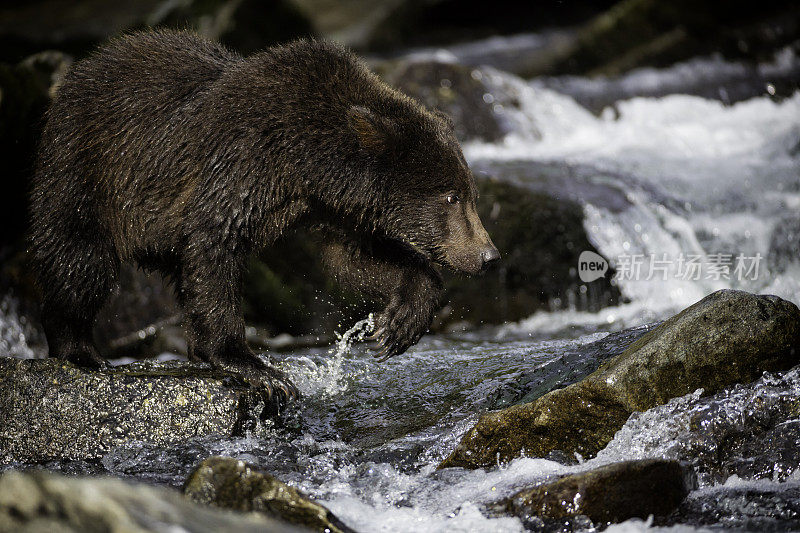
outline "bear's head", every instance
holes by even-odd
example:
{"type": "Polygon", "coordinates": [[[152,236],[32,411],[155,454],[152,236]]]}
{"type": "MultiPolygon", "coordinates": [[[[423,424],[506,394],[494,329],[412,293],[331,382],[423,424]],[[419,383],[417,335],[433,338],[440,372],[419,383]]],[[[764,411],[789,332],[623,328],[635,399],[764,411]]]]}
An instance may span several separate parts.
{"type": "Polygon", "coordinates": [[[388,236],[404,243],[436,263],[470,274],[479,273],[501,256],[482,224],[476,209],[477,189],[454,133],[452,121],[444,114],[437,111],[431,112],[405,100],[404,105],[376,110],[361,106],[351,106],[348,112],[348,121],[362,152],[368,154],[374,186],[380,193],[382,227],[388,236]]]}

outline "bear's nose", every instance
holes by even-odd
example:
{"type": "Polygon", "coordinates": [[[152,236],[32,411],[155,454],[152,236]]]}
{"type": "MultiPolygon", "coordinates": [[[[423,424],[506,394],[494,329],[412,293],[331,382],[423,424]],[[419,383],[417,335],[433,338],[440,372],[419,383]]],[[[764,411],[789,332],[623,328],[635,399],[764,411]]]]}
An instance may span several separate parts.
{"type": "Polygon", "coordinates": [[[482,268],[485,269],[492,264],[496,262],[500,259],[500,254],[498,250],[493,246],[481,252],[482,268]]]}

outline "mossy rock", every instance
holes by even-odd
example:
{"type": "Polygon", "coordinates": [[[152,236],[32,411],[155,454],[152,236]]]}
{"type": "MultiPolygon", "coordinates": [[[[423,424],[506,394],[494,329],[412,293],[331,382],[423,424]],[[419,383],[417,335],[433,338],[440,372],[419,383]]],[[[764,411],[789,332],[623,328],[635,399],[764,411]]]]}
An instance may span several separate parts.
{"type": "Polygon", "coordinates": [[[189,363],[175,362],[162,363],[151,361],[99,370],[84,370],[57,359],[29,360],[0,357],[0,459],[0,464],[17,463],[41,463],[49,460],[98,459],[114,447],[132,441],[141,441],[164,445],[185,440],[192,437],[211,434],[238,436],[249,430],[255,431],[276,415],[280,407],[277,397],[270,398],[265,390],[244,384],[231,374],[189,363]]]}
{"type": "Polygon", "coordinates": [[[544,457],[556,451],[571,455],[594,456],[611,440],[633,412],[646,410],[701,388],[709,395],[737,383],[749,383],[766,371],[786,370],[800,362],[800,310],[792,303],[773,296],[758,296],[741,291],[723,290],[716,292],[671,318],[636,341],[621,354],[611,359],[582,381],[547,394],[534,401],[483,415],[440,467],[490,467],[519,456],[544,457]]]}
{"type": "Polygon", "coordinates": [[[189,477],[184,487],[184,494],[194,502],[237,511],[250,512],[254,511],[279,520],[303,526],[311,530],[327,533],[350,533],[354,531],[344,524],[325,507],[314,502],[295,488],[289,486],[267,473],[259,471],[254,467],[236,459],[224,457],[212,457],[203,461],[189,477]]]}
{"type": "Polygon", "coordinates": [[[21,471],[9,470],[0,475],[0,531],[9,532],[118,532],[138,533],[176,531],[195,533],[209,533],[223,531],[254,533],[268,531],[272,533],[298,533],[310,530],[261,515],[228,512],[195,504],[189,501],[178,492],[164,488],[124,482],[118,479],[69,477],[41,471],[21,471]]]}

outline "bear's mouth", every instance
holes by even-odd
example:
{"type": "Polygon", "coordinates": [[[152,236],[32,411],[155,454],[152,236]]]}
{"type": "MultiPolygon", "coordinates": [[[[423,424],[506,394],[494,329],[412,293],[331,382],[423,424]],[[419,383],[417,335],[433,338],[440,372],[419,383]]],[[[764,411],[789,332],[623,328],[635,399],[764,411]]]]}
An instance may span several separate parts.
{"type": "Polygon", "coordinates": [[[443,264],[444,258],[437,250],[429,250],[423,245],[416,240],[407,235],[403,234],[400,239],[394,239],[400,246],[412,253],[437,264],[443,264]]]}

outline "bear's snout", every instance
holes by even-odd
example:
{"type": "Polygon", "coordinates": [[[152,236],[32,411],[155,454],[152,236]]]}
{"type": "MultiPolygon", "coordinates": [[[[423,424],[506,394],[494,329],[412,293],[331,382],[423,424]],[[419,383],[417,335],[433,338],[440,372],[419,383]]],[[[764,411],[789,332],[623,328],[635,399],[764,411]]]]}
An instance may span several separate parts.
{"type": "Polygon", "coordinates": [[[448,224],[449,236],[448,241],[445,247],[447,263],[456,270],[471,274],[477,274],[484,271],[500,259],[500,253],[493,243],[480,220],[474,205],[467,205],[459,210],[453,210],[449,216],[448,224]]]}

